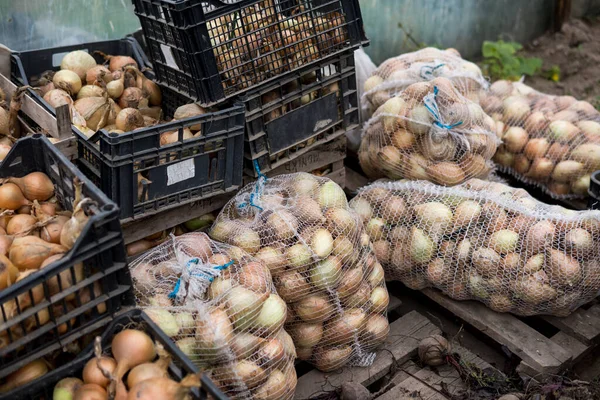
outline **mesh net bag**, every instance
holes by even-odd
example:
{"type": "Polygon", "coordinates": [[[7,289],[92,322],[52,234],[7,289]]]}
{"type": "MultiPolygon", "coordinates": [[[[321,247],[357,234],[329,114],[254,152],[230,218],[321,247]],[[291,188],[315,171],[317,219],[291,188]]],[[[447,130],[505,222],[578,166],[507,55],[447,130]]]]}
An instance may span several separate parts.
{"type": "Polygon", "coordinates": [[[473,177],[486,177],[492,168],[491,159],[495,152],[499,141],[495,131],[495,121],[484,113],[480,106],[461,95],[449,79],[443,78],[436,78],[429,82],[421,82],[410,85],[399,96],[391,98],[377,110],[373,116],[365,125],[359,153],[359,160],[364,172],[371,178],[387,177],[393,179],[429,180],[442,185],[453,186],[473,177]]]}
{"type": "Polygon", "coordinates": [[[286,304],[276,293],[270,272],[262,262],[239,248],[212,241],[205,233],[188,233],[165,242],[134,262],[131,267],[137,303],[175,342],[178,347],[197,365],[208,373],[212,379],[230,399],[292,399],[297,381],[294,363],[296,355],[293,341],[283,327],[287,314],[286,304]]]}
{"type": "Polygon", "coordinates": [[[367,232],[373,240],[373,247],[379,261],[383,264],[387,280],[400,280],[413,289],[435,287],[456,300],[474,299],[482,302],[495,311],[524,315],[545,314],[564,316],[595,297],[600,289],[600,211],[573,211],[557,206],[550,206],[537,201],[522,189],[514,189],[500,183],[472,179],[457,187],[440,187],[425,181],[391,182],[377,182],[360,190],[350,205],[363,219],[367,232]]]}
{"type": "Polygon", "coordinates": [[[386,60],[376,69],[364,85],[364,93],[361,99],[363,107],[372,113],[391,98],[396,96],[412,84],[420,82],[427,82],[439,77],[449,78],[462,95],[477,103],[481,92],[489,86],[477,65],[461,58],[457,50],[451,48],[444,50],[433,48],[426,48],[415,52],[403,54],[386,60]]]}
{"type": "Polygon", "coordinates": [[[386,313],[389,297],[385,286],[383,268],[376,260],[359,217],[349,209],[345,193],[336,183],[326,178],[319,178],[307,173],[297,173],[267,178],[261,175],[257,183],[246,186],[222,210],[210,232],[211,237],[239,247],[261,260],[269,267],[278,293],[288,304],[288,317],[286,328],[294,340],[298,358],[312,363],[321,371],[332,371],[347,364],[362,366],[370,365],[374,359],[373,349],[384,341],[389,331],[386,313]]]}
{"type": "Polygon", "coordinates": [[[578,101],[571,96],[552,96],[534,90],[521,82],[498,81],[491,85],[489,92],[482,97],[481,104],[485,111],[496,121],[497,131],[503,142],[493,158],[501,171],[509,173],[524,182],[536,185],[554,198],[580,198],[588,196],[591,173],[600,169],[600,113],[587,101],[578,101]]]}

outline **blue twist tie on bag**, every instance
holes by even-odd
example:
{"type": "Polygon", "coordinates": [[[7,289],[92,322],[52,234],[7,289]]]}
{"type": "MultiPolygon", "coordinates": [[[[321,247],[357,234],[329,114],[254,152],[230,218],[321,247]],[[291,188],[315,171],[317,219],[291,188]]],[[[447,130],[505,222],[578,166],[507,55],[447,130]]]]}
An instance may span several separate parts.
{"type": "Polygon", "coordinates": [[[420,75],[423,79],[427,80],[431,80],[435,78],[434,73],[436,70],[444,66],[446,64],[444,63],[439,63],[433,66],[426,65],[420,68],[420,75]]]}
{"type": "Polygon", "coordinates": [[[442,120],[441,114],[436,101],[436,97],[439,91],[438,87],[434,85],[434,89],[433,93],[430,93],[423,98],[424,105],[430,113],[433,116],[434,120],[433,124],[443,129],[449,130],[460,125],[464,122],[462,121],[452,124],[445,124],[442,120]]]}
{"type": "Polygon", "coordinates": [[[267,178],[260,170],[257,159],[253,161],[254,168],[258,176],[254,191],[250,195],[249,202],[244,202],[238,205],[240,209],[248,206],[249,205],[254,207],[263,212],[263,208],[256,203],[260,198],[264,189],[265,183],[266,185],[267,178]]]}
{"type": "Polygon", "coordinates": [[[186,296],[186,292],[182,287],[182,281],[187,282],[191,285],[197,286],[193,289],[198,289],[203,293],[210,283],[213,282],[214,278],[219,276],[221,272],[226,269],[234,263],[233,259],[226,264],[213,266],[204,265],[200,264],[200,260],[197,258],[193,258],[188,261],[179,278],[178,278],[172,291],[168,296],[168,298],[173,299],[186,296]],[[203,278],[201,280],[191,278],[203,278]]]}

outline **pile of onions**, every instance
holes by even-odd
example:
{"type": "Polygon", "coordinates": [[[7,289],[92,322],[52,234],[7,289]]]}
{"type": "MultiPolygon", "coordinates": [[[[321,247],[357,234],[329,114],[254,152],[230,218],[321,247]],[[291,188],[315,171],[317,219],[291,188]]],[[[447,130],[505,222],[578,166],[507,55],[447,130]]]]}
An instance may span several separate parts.
{"type": "Polygon", "coordinates": [[[525,182],[534,184],[555,198],[584,198],[588,196],[591,174],[600,168],[600,112],[586,101],[579,101],[571,96],[553,96],[536,91],[522,83],[500,80],[491,85],[490,90],[481,100],[482,106],[495,121],[497,134],[504,144],[499,147],[494,159],[500,169],[508,172],[525,182]]]}
{"type": "Polygon", "coordinates": [[[5,93],[0,91],[0,163],[5,159],[15,141],[22,136],[24,130],[18,118],[18,114],[21,108],[23,96],[30,87],[31,86],[23,86],[14,91],[11,97],[10,103],[7,107],[5,93]]]}
{"type": "Polygon", "coordinates": [[[69,377],[62,379],[55,385],[53,399],[99,400],[118,399],[145,399],[152,400],[156,399],[173,400],[184,398],[191,389],[200,385],[199,379],[196,375],[191,375],[178,382],[169,377],[168,370],[171,361],[171,357],[159,343],[154,344],[150,336],[142,330],[136,329],[125,329],[116,334],[113,338],[111,344],[111,355],[102,355],[99,336],[96,340],[96,355],[86,363],[81,374],[81,378],[69,377]],[[127,380],[122,379],[127,373],[127,380]]]}
{"type": "Polygon", "coordinates": [[[229,93],[244,89],[261,82],[268,78],[300,67],[343,48],[348,38],[345,17],[338,11],[323,12],[316,18],[303,12],[289,16],[274,9],[268,10],[264,7],[258,7],[247,12],[234,30],[231,23],[237,18],[234,14],[223,15],[211,22],[210,38],[224,90],[229,93]],[[278,18],[278,24],[272,24],[272,17],[278,18]]]}
{"type": "MultiPolygon", "coordinates": [[[[170,239],[130,264],[137,303],[145,312],[176,344],[190,359],[203,369],[228,397],[233,399],[250,398],[269,399],[290,398],[295,391],[296,381],[294,362],[296,355],[292,339],[283,328],[287,315],[286,305],[282,298],[275,292],[270,272],[266,265],[240,248],[211,241],[205,233],[187,233],[170,239]]],[[[135,369],[129,373],[128,381],[135,369]]]]}
{"type": "Polygon", "coordinates": [[[482,108],[476,103],[462,96],[450,79],[439,77],[427,82],[418,82],[406,87],[397,97],[392,97],[379,107],[373,116],[366,124],[359,151],[359,161],[365,173],[372,178],[385,177],[392,179],[428,180],[444,186],[451,186],[459,184],[472,177],[485,177],[489,174],[491,165],[490,160],[496,151],[499,140],[496,135],[494,120],[483,112],[482,108]],[[433,111],[437,106],[438,113],[433,111]]]}
{"type": "Polygon", "coordinates": [[[400,280],[411,288],[435,287],[457,300],[476,299],[496,311],[527,315],[551,314],[562,317],[596,297],[600,287],[600,215],[599,211],[573,211],[557,206],[550,206],[537,201],[522,189],[515,189],[500,183],[472,179],[459,186],[441,187],[424,181],[414,182],[375,183],[362,189],[349,205],[360,215],[367,230],[373,239],[373,246],[378,259],[385,267],[387,280],[400,280]]]}
{"type": "MultiPolygon", "coordinates": [[[[90,199],[82,199],[80,182],[74,181],[75,193],[74,212],[64,211],[55,196],[55,187],[52,181],[44,172],[32,172],[24,176],[7,178],[0,180],[0,290],[4,290],[29,276],[61,259],[69,250],[77,239],[88,219],[82,208],[90,199]]],[[[8,327],[12,331],[12,342],[36,329],[50,320],[46,307],[38,315],[37,320],[31,316],[31,323],[20,324],[16,319],[21,314],[45,299],[68,289],[84,278],[82,264],[76,264],[49,278],[47,282],[47,295],[42,284],[18,295],[17,298],[2,305],[8,327]]],[[[58,317],[68,311],[85,302],[83,292],[65,296],[66,305],[54,308],[54,316],[58,317]],[[76,296],[80,297],[78,304],[76,296]]],[[[61,334],[66,332],[68,325],[59,325],[58,329],[61,334]]],[[[4,330],[0,335],[2,339],[8,333],[4,330]]],[[[6,345],[5,340],[0,340],[0,346],[6,345]]]]}
{"type": "Polygon", "coordinates": [[[409,86],[415,83],[426,82],[438,77],[443,77],[449,79],[463,96],[478,104],[481,93],[487,88],[488,84],[481,71],[477,65],[462,58],[456,49],[450,48],[443,50],[429,47],[416,51],[387,59],[378,67],[364,83],[364,94],[361,101],[370,115],[391,98],[400,94],[409,86]]]}
{"type": "Polygon", "coordinates": [[[309,361],[322,371],[332,371],[345,365],[359,353],[367,354],[385,340],[389,327],[385,314],[389,299],[384,283],[382,266],[378,263],[370,247],[370,240],[361,223],[359,216],[349,208],[344,191],[334,181],[304,173],[270,177],[263,188],[251,184],[244,188],[222,210],[210,232],[213,238],[241,248],[263,262],[269,268],[278,293],[287,304],[289,317],[285,326],[294,340],[298,358],[309,361]]]}
{"type": "MultiPolygon", "coordinates": [[[[115,133],[123,133],[162,122],[162,111],[161,107],[162,97],[160,87],[140,72],[136,61],[129,56],[111,56],[100,53],[108,63],[108,66],[97,64],[94,58],[85,51],[77,50],[65,55],[57,72],[53,73],[52,88],[46,88],[46,80],[39,80],[39,86],[44,85],[44,98],[53,108],[67,103],[71,110],[73,124],[79,127],[85,134],[90,136],[98,130],[103,129],[115,133]],[[144,115],[153,115],[145,120],[144,115]]],[[[3,112],[0,110],[0,135],[2,132],[3,112]]]]}

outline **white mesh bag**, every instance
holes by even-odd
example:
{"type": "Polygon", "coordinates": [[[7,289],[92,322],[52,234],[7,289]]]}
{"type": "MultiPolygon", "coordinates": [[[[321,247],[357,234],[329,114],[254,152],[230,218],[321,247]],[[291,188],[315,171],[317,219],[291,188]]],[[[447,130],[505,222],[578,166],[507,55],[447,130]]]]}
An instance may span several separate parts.
{"type": "Polygon", "coordinates": [[[451,48],[444,50],[433,48],[425,48],[420,50],[388,59],[381,64],[364,84],[364,93],[361,99],[362,106],[372,113],[391,98],[397,96],[409,86],[418,82],[427,82],[439,77],[449,78],[462,95],[477,103],[481,92],[489,86],[477,65],[461,58],[457,50],[451,48]]]}
{"type": "Polygon", "coordinates": [[[503,142],[493,158],[501,171],[507,172],[524,182],[536,185],[554,198],[580,198],[587,197],[591,174],[600,168],[600,113],[587,101],[578,101],[571,96],[554,96],[538,92],[522,83],[501,80],[491,85],[489,92],[482,97],[481,104],[485,111],[496,121],[497,131],[503,142]]]}
{"type": "Polygon", "coordinates": [[[288,304],[288,318],[286,329],[294,340],[298,358],[309,361],[322,371],[332,371],[346,364],[366,366],[372,364],[374,357],[373,349],[384,341],[389,330],[386,312],[389,298],[383,277],[383,268],[376,260],[359,217],[349,209],[345,193],[336,183],[326,178],[319,178],[307,173],[296,173],[268,178],[261,176],[258,181],[245,187],[223,208],[209,234],[216,240],[224,241],[244,249],[269,267],[278,293],[288,304]]]}
{"type": "Polygon", "coordinates": [[[228,397],[234,399],[292,399],[297,381],[294,365],[296,354],[292,340],[283,327],[287,314],[286,304],[276,293],[269,270],[262,262],[236,247],[212,241],[205,233],[190,233],[172,238],[130,264],[137,303],[175,342],[180,349],[197,365],[208,373],[211,378],[228,397]]]}
{"type": "Polygon", "coordinates": [[[441,187],[425,181],[393,182],[378,182],[361,189],[349,205],[362,217],[378,260],[383,264],[387,280],[400,280],[413,289],[435,287],[456,300],[474,299],[483,302],[493,310],[524,315],[547,314],[564,316],[597,296],[600,289],[600,211],[573,211],[557,206],[550,206],[537,201],[524,190],[511,188],[500,183],[472,179],[456,187],[441,187]]]}
{"type": "Polygon", "coordinates": [[[393,179],[429,180],[442,185],[449,186],[459,184],[472,177],[486,177],[492,168],[490,160],[495,152],[499,141],[495,129],[495,123],[492,118],[485,114],[479,105],[462,96],[447,78],[436,78],[429,82],[421,82],[410,85],[399,95],[390,99],[378,109],[373,116],[365,125],[359,153],[359,160],[364,172],[371,178],[387,177],[393,179]]]}

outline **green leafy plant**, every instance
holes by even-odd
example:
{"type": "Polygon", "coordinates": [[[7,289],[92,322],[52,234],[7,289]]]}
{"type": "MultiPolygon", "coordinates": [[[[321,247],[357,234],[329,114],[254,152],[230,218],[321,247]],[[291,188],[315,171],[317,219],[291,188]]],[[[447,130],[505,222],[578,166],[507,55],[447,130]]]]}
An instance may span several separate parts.
{"type": "Polygon", "coordinates": [[[549,70],[545,71],[545,74],[548,79],[554,81],[554,82],[558,82],[560,81],[560,77],[561,71],[559,66],[557,65],[553,65],[549,70]]]}
{"type": "Polygon", "coordinates": [[[484,73],[489,76],[494,80],[502,79],[517,80],[523,75],[527,75],[532,76],[542,69],[542,61],[540,58],[519,56],[517,53],[521,50],[523,46],[516,42],[507,42],[499,40],[495,42],[489,41],[484,41],[482,47],[483,60],[480,64],[484,73]]]}

